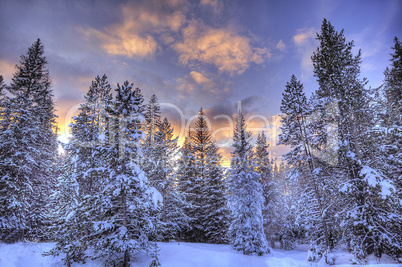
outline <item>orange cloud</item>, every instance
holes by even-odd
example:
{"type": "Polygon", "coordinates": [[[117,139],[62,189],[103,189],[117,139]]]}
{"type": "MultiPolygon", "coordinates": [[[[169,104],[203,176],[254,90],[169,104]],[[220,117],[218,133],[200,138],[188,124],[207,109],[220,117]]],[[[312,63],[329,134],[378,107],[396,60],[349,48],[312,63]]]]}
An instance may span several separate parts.
{"type": "Polygon", "coordinates": [[[185,11],[185,6],[178,1],[167,1],[162,3],[155,3],[151,1],[148,5],[137,6],[128,4],[122,8],[122,15],[123,19],[122,23],[114,24],[101,30],[91,28],[83,31],[87,37],[101,42],[101,47],[105,49],[109,54],[116,55],[122,55],[130,57],[137,57],[141,58],[155,55],[159,47],[155,35],[162,36],[163,43],[172,43],[171,33],[178,31],[180,27],[186,22],[185,11]]]}
{"type": "Polygon", "coordinates": [[[271,56],[267,48],[263,48],[253,47],[251,39],[245,36],[240,35],[233,28],[213,28],[195,20],[189,22],[188,26],[182,30],[183,37],[183,41],[173,45],[174,49],[180,54],[179,61],[185,65],[192,65],[198,63],[206,63],[216,66],[220,71],[224,71],[233,74],[241,74],[249,67],[251,63],[261,64],[265,59],[271,56]]]}
{"type": "Polygon", "coordinates": [[[201,73],[195,71],[191,71],[190,74],[190,75],[198,84],[210,82],[210,81],[211,80],[206,77],[201,73]]]}
{"type": "Polygon", "coordinates": [[[154,55],[156,52],[158,47],[157,43],[154,38],[150,35],[145,35],[144,37],[131,33],[127,32],[123,30],[117,31],[113,34],[104,33],[94,29],[90,29],[86,34],[90,36],[94,36],[102,42],[102,46],[108,54],[117,55],[122,55],[130,57],[145,57],[154,55]]]}

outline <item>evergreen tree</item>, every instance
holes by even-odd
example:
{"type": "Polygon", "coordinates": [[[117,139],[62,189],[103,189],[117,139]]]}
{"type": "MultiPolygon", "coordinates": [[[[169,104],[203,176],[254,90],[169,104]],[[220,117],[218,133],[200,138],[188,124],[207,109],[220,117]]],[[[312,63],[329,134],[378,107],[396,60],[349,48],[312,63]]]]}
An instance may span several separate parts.
{"type": "Polygon", "coordinates": [[[265,233],[269,238],[271,247],[274,247],[274,242],[272,238],[274,233],[273,232],[275,217],[275,203],[277,199],[276,185],[275,185],[272,174],[272,167],[268,151],[269,145],[267,142],[264,132],[261,132],[257,137],[256,145],[254,154],[256,165],[256,171],[260,174],[261,178],[261,182],[263,190],[264,202],[263,214],[264,222],[264,229],[265,233]]]}
{"type": "Polygon", "coordinates": [[[149,188],[147,180],[143,172],[134,161],[140,152],[139,148],[142,133],[139,128],[144,118],[139,108],[142,100],[137,90],[133,90],[133,85],[125,81],[121,87],[118,83],[116,98],[108,108],[109,115],[113,121],[113,127],[108,127],[106,134],[109,139],[108,147],[105,153],[109,161],[107,173],[102,182],[103,187],[96,195],[91,209],[87,211],[93,224],[93,228],[88,237],[88,246],[93,247],[95,252],[92,259],[102,258],[107,259],[107,263],[113,265],[120,264],[124,266],[130,266],[130,253],[144,253],[156,258],[156,245],[148,241],[148,236],[153,229],[154,222],[150,216],[150,212],[155,208],[150,198],[155,191],[149,188]]]}
{"type": "Polygon", "coordinates": [[[148,104],[145,107],[144,115],[145,119],[145,132],[147,136],[146,139],[145,139],[147,143],[153,143],[155,134],[161,122],[161,114],[160,107],[159,105],[157,95],[153,94],[150,99],[148,104]]]}
{"type": "Polygon", "coordinates": [[[206,241],[210,243],[227,243],[227,232],[229,225],[229,212],[225,195],[226,190],[224,180],[224,171],[221,165],[222,158],[215,143],[212,142],[208,149],[206,157],[207,161],[207,164],[205,172],[204,191],[205,200],[206,202],[204,206],[205,218],[204,217],[203,228],[204,228],[206,241]]]}
{"type": "Polygon", "coordinates": [[[84,262],[87,257],[84,252],[87,247],[87,239],[93,227],[91,219],[88,215],[88,211],[93,207],[99,192],[103,187],[103,183],[106,175],[108,175],[107,168],[109,160],[105,155],[107,139],[106,134],[108,127],[109,116],[106,113],[106,107],[109,105],[112,98],[111,89],[107,79],[106,75],[95,77],[85,97],[86,102],[79,108],[80,112],[78,116],[73,118],[73,123],[70,124],[71,136],[69,143],[64,145],[64,150],[65,156],[61,165],[60,170],[59,183],[52,197],[54,228],[55,232],[54,239],[57,242],[54,248],[46,254],[56,256],[62,253],[66,253],[66,258],[63,259],[68,266],[72,262],[84,262]]]}
{"type": "Polygon", "coordinates": [[[183,145],[182,150],[182,156],[179,162],[179,190],[185,197],[187,202],[187,206],[184,210],[189,219],[190,225],[184,234],[186,241],[197,242],[225,243],[228,224],[228,211],[226,207],[226,200],[224,195],[225,187],[223,180],[224,175],[221,165],[221,157],[217,150],[216,145],[211,141],[211,136],[206,117],[201,107],[194,125],[194,130],[190,132],[183,145]]]}
{"type": "MultiPolygon", "coordinates": [[[[293,166],[293,178],[298,185],[303,202],[308,202],[309,206],[302,210],[304,216],[302,224],[307,225],[310,245],[310,253],[309,260],[314,261],[320,259],[323,254],[328,264],[335,264],[330,252],[332,248],[328,223],[329,219],[324,211],[331,207],[331,202],[329,198],[325,197],[323,172],[324,167],[322,165],[313,153],[312,138],[312,134],[307,124],[307,118],[309,114],[308,103],[303,91],[303,85],[292,75],[291,80],[286,85],[281,105],[282,118],[281,133],[279,136],[279,144],[291,145],[291,151],[286,154],[285,158],[290,165],[293,166]]],[[[287,228],[281,231],[290,232],[287,228]]],[[[285,200],[284,207],[288,206],[285,200]]],[[[331,179],[326,179],[327,184],[331,179]]],[[[289,233],[285,234],[290,237],[289,233]]],[[[285,225],[289,225],[288,221],[285,225]]]]}
{"type": "Polygon", "coordinates": [[[332,121],[336,123],[338,131],[338,163],[336,167],[336,175],[339,180],[338,192],[343,195],[345,202],[339,205],[343,208],[341,222],[343,240],[353,252],[352,263],[365,263],[367,255],[374,252],[379,256],[383,252],[396,257],[400,254],[400,230],[401,225],[392,213],[398,200],[394,190],[388,190],[393,187],[391,181],[378,170],[374,169],[370,165],[370,155],[364,154],[362,148],[366,147],[367,129],[371,127],[372,117],[368,106],[369,100],[368,91],[364,89],[365,79],[359,80],[361,57],[360,50],[356,56],[352,55],[353,42],[346,43],[343,31],[337,32],[329,22],[324,19],[320,32],[317,36],[320,45],[312,57],[315,75],[319,84],[319,88],[316,93],[319,103],[326,103],[337,102],[338,114],[334,116],[323,113],[320,120],[327,122],[332,121]]]}
{"type": "Polygon", "coordinates": [[[85,235],[84,226],[79,208],[80,202],[79,184],[77,180],[77,175],[79,172],[77,168],[77,156],[74,151],[65,146],[65,151],[59,166],[60,175],[58,178],[58,183],[55,191],[51,197],[51,205],[53,208],[51,211],[53,218],[52,232],[54,233],[53,240],[57,242],[53,248],[49,251],[44,253],[45,256],[57,256],[63,253],[67,256],[62,260],[65,265],[71,266],[72,262],[85,262],[86,256],[84,253],[85,248],[83,247],[85,235]]]}
{"type": "Polygon", "coordinates": [[[28,49],[26,55],[22,55],[19,63],[16,67],[16,71],[8,88],[9,96],[5,96],[2,102],[2,114],[0,138],[0,201],[1,205],[0,220],[2,222],[1,239],[8,242],[26,238],[39,239],[44,237],[43,229],[47,222],[44,217],[46,201],[52,187],[54,168],[57,150],[55,113],[49,72],[46,68],[47,61],[44,55],[44,46],[38,38],[28,49]]]}
{"type": "MultiPolygon", "coordinates": [[[[194,208],[196,204],[197,196],[199,188],[196,182],[196,177],[195,158],[192,140],[191,137],[191,132],[189,131],[180,150],[180,157],[178,161],[178,169],[177,173],[178,181],[178,189],[181,196],[185,200],[184,213],[188,218],[190,222],[196,219],[195,216],[194,208]]],[[[181,235],[181,240],[192,241],[193,236],[191,224],[189,223],[188,227],[182,230],[181,235]]]]}
{"type": "Polygon", "coordinates": [[[185,204],[177,189],[177,179],[175,174],[176,162],[175,158],[178,152],[177,137],[173,139],[173,129],[166,117],[159,126],[159,130],[155,134],[155,160],[157,164],[153,171],[152,180],[150,184],[160,192],[162,197],[162,206],[158,218],[160,224],[159,229],[160,240],[177,239],[180,231],[188,226],[188,219],[183,211],[185,204]]]}
{"type": "Polygon", "coordinates": [[[302,232],[302,228],[298,227],[296,220],[297,216],[296,203],[296,185],[289,177],[291,173],[288,166],[285,162],[281,161],[279,165],[277,173],[276,174],[278,195],[275,209],[279,209],[279,217],[277,214],[277,220],[280,226],[278,231],[280,244],[280,248],[287,250],[295,249],[296,245],[296,240],[299,236],[300,232],[302,232]]]}
{"type": "Polygon", "coordinates": [[[235,129],[233,146],[235,149],[232,153],[233,157],[231,163],[228,181],[229,205],[231,212],[231,221],[229,231],[229,237],[230,243],[236,251],[240,251],[247,255],[254,253],[261,255],[270,251],[269,249],[263,227],[263,221],[262,212],[264,200],[262,187],[260,182],[261,177],[255,170],[255,165],[253,157],[250,135],[246,130],[245,122],[240,109],[237,120],[237,124],[235,129]]]}
{"type": "Polygon", "coordinates": [[[397,187],[399,197],[402,197],[402,168],[402,116],[402,45],[396,36],[394,42],[393,52],[391,60],[391,68],[387,68],[384,73],[385,77],[384,83],[385,105],[385,112],[380,123],[382,127],[382,133],[377,140],[382,140],[380,147],[382,160],[380,164],[386,175],[394,181],[397,187]]]}
{"type": "MultiPolygon", "coordinates": [[[[142,157],[140,159],[140,167],[145,173],[150,182],[150,184],[159,190],[162,188],[158,185],[161,181],[161,177],[159,173],[160,169],[158,160],[160,159],[160,150],[158,150],[158,145],[155,141],[155,136],[157,131],[160,124],[160,109],[158,101],[156,95],[152,95],[149,103],[145,106],[144,111],[144,115],[145,119],[142,124],[142,128],[146,136],[142,139],[141,146],[142,157]]],[[[151,216],[158,216],[156,214],[151,216]]]]}
{"type": "Polygon", "coordinates": [[[207,123],[207,119],[201,107],[196,119],[194,130],[191,135],[195,158],[194,163],[195,172],[194,183],[194,195],[195,197],[192,203],[192,211],[188,216],[193,219],[190,222],[192,230],[192,238],[197,242],[206,242],[206,237],[205,222],[207,214],[207,210],[205,209],[207,198],[206,185],[208,177],[207,176],[207,156],[211,142],[211,134],[207,123]]]}

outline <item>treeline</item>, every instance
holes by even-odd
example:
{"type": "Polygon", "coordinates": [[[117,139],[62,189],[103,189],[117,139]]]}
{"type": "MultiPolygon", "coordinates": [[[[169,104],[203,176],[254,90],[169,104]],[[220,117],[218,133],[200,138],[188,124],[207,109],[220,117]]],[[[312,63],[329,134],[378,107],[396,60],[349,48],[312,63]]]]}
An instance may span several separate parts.
{"type": "Polygon", "coordinates": [[[325,19],[318,37],[320,44],[312,57],[319,88],[308,100],[304,93],[302,84],[293,76],[286,86],[281,106],[282,120],[280,144],[291,145],[291,150],[285,157],[288,164],[279,166],[269,160],[266,135],[260,132],[254,145],[240,109],[234,131],[231,167],[227,170],[221,166],[222,158],[214,141],[202,108],[180,148],[170,122],[162,116],[156,94],[146,104],[141,89],[126,81],[112,89],[105,75],[96,77],[85,96],[85,101],[69,126],[71,135],[68,144],[63,144],[64,153],[58,154],[56,118],[50,79],[43,45],[39,39],[22,55],[10,85],[6,86],[0,75],[0,237],[2,242],[31,241],[53,241],[57,244],[46,255],[64,255],[63,264],[101,259],[107,264],[128,266],[134,254],[146,254],[153,258],[153,266],[159,265],[157,241],[178,241],[232,244],[233,248],[247,255],[269,253],[278,238],[283,249],[293,249],[298,241],[310,244],[309,261],[319,261],[323,256],[328,264],[334,264],[332,249],[345,244],[353,254],[353,263],[364,263],[368,254],[374,253],[379,256],[384,253],[400,260],[402,252],[401,206],[402,96],[401,88],[402,68],[401,43],[396,39],[390,67],[385,72],[384,86],[366,90],[366,79],[359,79],[361,56],[352,54],[353,43],[346,43],[343,31],[337,32],[325,19]]]}
{"type": "Polygon", "coordinates": [[[191,130],[187,133],[183,146],[178,148],[177,137],[173,137],[173,128],[167,118],[162,118],[157,98],[154,94],[148,103],[144,103],[142,92],[127,81],[118,85],[113,91],[105,75],[96,77],[85,96],[85,101],[69,126],[71,135],[68,144],[63,144],[63,154],[58,154],[56,118],[50,79],[43,45],[39,38],[22,57],[10,86],[2,85],[0,133],[1,159],[0,167],[1,241],[8,243],[20,241],[56,241],[55,247],[44,255],[64,255],[63,262],[67,265],[88,260],[103,259],[107,264],[128,266],[132,256],[138,253],[146,254],[154,258],[152,265],[158,265],[158,250],[155,241],[178,241],[220,243],[232,243],[236,249],[246,254],[256,253],[260,255],[269,252],[263,226],[264,193],[272,183],[271,166],[267,156],[267,143],[264,133],[259,136],[258,146],[254,150],[240,111],[236,128],[234,157],[231,169],[227,172],[221,165],[222,158],[208,128],[206,117],[201,109],[191,130]]]}

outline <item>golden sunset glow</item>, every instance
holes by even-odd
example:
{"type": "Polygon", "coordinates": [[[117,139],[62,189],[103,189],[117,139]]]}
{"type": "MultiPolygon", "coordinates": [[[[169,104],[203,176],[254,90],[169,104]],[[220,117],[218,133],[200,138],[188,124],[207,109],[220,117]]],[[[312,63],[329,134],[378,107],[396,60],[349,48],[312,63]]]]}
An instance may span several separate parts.
{"type": "MultiPolygon", "coordinates": [[[[231,134],[239,102],[249,122],[248,126],[253,133],[253,139],[261,131],[266,132],[272,157],[280,157],[288,148],[276,145],[279,132],[279,108],[283,89],[292,72],[301,79],[308,95],[318,87],[312,72],[311,54],[317,46],[316,34],[324,17],[341,13],[338,5],[318,5],[315,12],[307,15],[291,5],[286,7],[286,16],[279,16],[282,4],[270,2],[264,3],[240,2],[232,3],[219,0],[202,0],[196,1],[176,0],[160,1],[151,1],[103,2],[96,4],[84,1],[67,4],[62,1],[38,6],[35,0],[24,5],[16,1],[1,3],[4,20],[5,38],[1,38],[0,73],[9,85],[20,56],[35,39],[40,37],[44,44],[49,70],[51,75],[60,132],[60,140],[67,141],[72,116],[76,115],[79,105],[84,102],[84,96],[96,76],[106,74],[112,89],[126,80],[143,90],[145,105],[152,94],[156,94],[160,102],[166,105],[162,111],[162,117],[168,117],[175,129],[175,134],[180,136],[179,145],[183,142],[185,129],[189,120],[195,116],[201,107],[206,111],[211,124],[211,132],[221,150],[226,166],[230,163],[231,134]],[[10,15],[16,7],[26,23],[10,15]]],[[[349,22],[353,16],[347,17],[333,23],[345,29],[355,41],[356,47],[361,47],[364,60],[362,67],[362,76],[370,77],[370,86],[377,87],[383,82],[381,74],[387,65],[389,40],[394,37],[388,34],[398,32],[391,22],[397,18],[398,5],[393,2],[383,6],[388,10],[387,16],[376,19],[362,12],[359,26],[349,22]],[[368,35],[368,27],[372,29],[368,35]]],[[[310,8],[312,3],[303,3],[310,8]]]]}

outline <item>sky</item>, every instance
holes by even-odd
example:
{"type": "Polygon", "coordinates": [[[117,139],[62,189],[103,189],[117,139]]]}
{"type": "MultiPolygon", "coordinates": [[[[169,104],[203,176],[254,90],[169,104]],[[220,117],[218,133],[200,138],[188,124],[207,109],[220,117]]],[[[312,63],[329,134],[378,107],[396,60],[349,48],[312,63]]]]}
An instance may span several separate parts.
{"type": "Polygon", "coordinates": [[[307,96],[318,88],[310,57],[319,44],[315,38],[324,18],[328,19],[339,32],[342,28],[348,42],[354,40],[354,54],[361,48],[362,56],[361,74],[369,80],[368,86],[377,87],[382,84],[384,70],[388,66],[394,36],[402,38],[402,1],[394,0],[334,0],[320,1],[316,0],[294,1],[253,0],[247,1],[207,0],[188,1],[184,0],[115,1],[97,0],[0,0],[0,73],[9,84],[20,56],[39,37],[43,42],[51,76],[62,141],[66,139],[70,119],[76,112],[93,79],[98,75],[106,74],[113,88],[127,80],[141,89],[147,102],[152,94],[156,94],[162,107],[162,115],[169,118],[181,139],[201,106],[211,123],[211,130],[227,161],[229,157],[231,133],[239,105],[247,118],[249,129],[255,134],[265,130],[271,145],[271,156],[276,157],[283,153],[283,148],[276,147],[281,99],[286,83],[293,73],[303,83],[307,96]]]}

